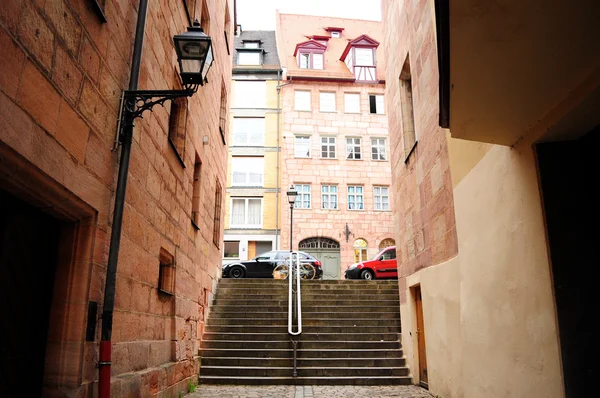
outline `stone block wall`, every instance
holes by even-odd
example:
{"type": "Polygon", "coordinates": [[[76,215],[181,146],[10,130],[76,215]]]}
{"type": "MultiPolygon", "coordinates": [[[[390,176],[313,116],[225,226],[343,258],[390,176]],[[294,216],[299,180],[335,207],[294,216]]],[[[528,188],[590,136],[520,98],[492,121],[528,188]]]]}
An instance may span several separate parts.
{"type": "MultiPolygon", "coordinates": [[[[22,199],[32,203],[36,195],[43,196],[41,181],[56,187],[62,198],[44,198],[57,217],[65,218],[75,233],[62,246],[72,248],[74,255],[63,258],[57,273],[46,361],[45,384],[49,394],[86,394],[94,390],[98,375],[96,367],[102,305],[117,176],[119,151],[113,151],[121,90],[128,88],[138,6],[138,2],[110,0],[96,2],[102,5],[106,22],[102,22],[93,0],[7,0],[0,7],[0,44],[4,54],[0,59],[0,143],[2,159],[16,159],[13,163],[2,162],[0,168],[10,190],[32,194],[18,194],[22,199]],[[85,342],[87,302],[99,303],[95,342],[85,342]]],[[[200,19],[204,2],[208,15],[215,59],[206,84],[188,101],[184,146],[180,156],[168,141],[170,102],[137,120],[132,148],[117,277],[113,331],[113,397],[125,396],[134,391],[151,397],[195,378],[199,341],[220,270],[227,160],[227,150],[220,137],[219,121],[222,92],[228,97],[232,66],[223,31],[233,38],[233,23],[225,27],[225,20],[233,21],[233,2],[223,0],[183,1],[149,2],[139,84],[140,89],[178,89],[178,67],[171,37],[186,30],[190,23],[184,4],[190,5],[189,14],[200,19]],[[160,253],[163,249],[175,258],[175,290],[172,296],[158,291],[160,253]],[[195,162],[201,161],[200,215],[196,227],[191,222],[195,162]],[[220,225],[213,243],[217,184],[222,187],[220,225]],[[203,136],[208,136],[208,145],[203,144],[203,136]]]]}

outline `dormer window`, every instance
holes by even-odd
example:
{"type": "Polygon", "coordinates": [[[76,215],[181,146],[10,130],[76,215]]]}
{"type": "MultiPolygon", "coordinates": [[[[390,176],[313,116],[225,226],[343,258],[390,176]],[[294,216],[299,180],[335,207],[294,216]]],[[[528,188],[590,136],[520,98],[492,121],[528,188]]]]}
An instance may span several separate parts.
{"type": "Polygon", "coordinates": [[[260,47],[260,42],[258,41],[244,41],[243,44],[244,48],[255,49],[261,48],[260,47]]]}
{"type": "Polygon", "coordinates": [[[338,31],[334,31],[332,32],[331,33],[331,37],[334,38],[340,38],[340,32],[338,31]]]}
{"type": "Polygon", "coordinates": [[[304,69],[317,69],[321,70],[324,69],[324,53],[327,47],[327,45],[313,39],[312,39],[311,40],[298,44],[294,53],[299,68],[304,69]]]}
{"type": "Polygon", "coordinates": [[[341,33],[344,29],[343,28],[335,27],[328,27],[324,29],[328,32],[329,32],[331,38],[339,38],[341,37],[341,33]]]}
{"type": "Polygon", "coordinates": [[[306,53],[300,52],[298,55],[299,68],[304,69],[323,69],[323,53],[306,53]]]}
{"type": "Polygon", "coordinates": [[[238,50],[237,65],[262,65],[261,58],[261,52],[255,51],[246,51],[238,50]]]}
{"type": "Polygon", "coordinates": [[[366,35],[363,35],[349,42],[345,50],[340,59],[345,63],[350,71],[354,74],[356,81],[371,82],[377,82],[376,59],[376,50],[380,43],[366,35]]]}

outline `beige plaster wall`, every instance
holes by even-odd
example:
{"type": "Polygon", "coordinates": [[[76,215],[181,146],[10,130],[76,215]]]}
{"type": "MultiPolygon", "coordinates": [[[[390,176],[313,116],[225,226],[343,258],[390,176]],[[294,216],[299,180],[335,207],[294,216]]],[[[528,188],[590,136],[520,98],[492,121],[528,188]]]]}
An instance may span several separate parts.
{"type": "MultiPolygon", "coordinates": [[[[533,151],[529,145],[519,150],[501,146],[492,146],[455,187],[454,192],[460,262],[460,340],[462,344],[462,371],[464,397],[564,397],[560,362],[558,336],[544,226],[533,151]]],[[[460,153],[461,141],[452,139],[452,146],[459,150],[449,154],[460,153]]]]}
{"type": "MultiPolygon", "coordinates": [[[[430,392],[441,397],[463,397],[463,391],[461,371],[462,365],[462,353],[460,311],[460,264],[458,256],[441,264],[423,269],[407,278],[407,286],[411,288],[417,285],[421,285],[426,341],[426,350],[428,377],[430,392]]],[[[401,305],[402,333],[402,342],[404,351],[411,368],[413,383],[418,384],[420,380],[419,375],[419,363],[416,327],[415,301],[411,289],[410,296],[406,304],[401,305]]]]}

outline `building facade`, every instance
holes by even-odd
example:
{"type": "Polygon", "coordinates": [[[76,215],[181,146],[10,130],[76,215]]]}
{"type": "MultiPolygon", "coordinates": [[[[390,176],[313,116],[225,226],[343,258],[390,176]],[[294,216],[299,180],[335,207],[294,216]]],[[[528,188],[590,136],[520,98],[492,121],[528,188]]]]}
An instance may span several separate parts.
{"type": "Polygon", "coordinates": [[[344,270],[352,263],[371,258],[383,248],[394,244],[390,186],[391,182],[390,151],[385,104],[385,70],[381,23],[377,22],[277,13],[277,41],[282,67],[285,71],[282,86],[282,186],[287,190],[292,184],[299,192],[292,215],[287,199],[281,200],[282,234],[282,248],[300,250],[313,254],[323,263],[324,279],[343,279],[344,270]]]}
{"type": "Polygon", "coordinates": [[[250,259],[261,253],[279,248],[280,225],[279,209],[281,172],[280,167],[280,142],[281,130],[279,86],[281,77],[281,72],[274,31],[243,31],[239,25],[234,43],[232,87],[233,99],[231,106],[231,131],[229,142],[228,170],[226,196],[226,208],[223,259],[224,262],[250,259]]]}
{"type": "Polygon", "coordinates": [[[589,320],[597,310],[598,299],[591,282],[599,261],[597,249],[599,212],[592,191],[599,170],[593,154],[600,138],[600,50],[597,2],[506,2],[499,6],[483,1],[419,1],[383,0],[381,9],[384,16],[387,74],[387,102],[392,152],[393,190],[400,286],[403,348],[415,383],[428,384],[431,394],[447,397],[579,397],[594,394],[598,366],[594,327],[589,320]]]}
{"type": "Polygon", "coordinates": [[[107,284],[115,290],[112,319],[110,396],[176,396],[197,380],[199,343],[208,307],[220,274],[227,158],[225,141],[228,117],[235,1],[213,0],[156,2],[79,0],[47,1],[11,0],[0,5],[0,176],[0,383],[3,395],[61,396],[98,396],[100,346],[105,292],[107,284]],[[116,285],[106,282],[121,145],[115,149],[122,91],[131,86],[136,25],[143,14],[146,19],[138,85],[139,90],[169,90],[182,88],[173,39],[198,19],[205,33],[212,37],[214,59],[205,83],[193,96],[157,106],[135,121],[116,273],[116,285]],[[147,13],[140,12],[144,3],[149,4],[147,13]]]}

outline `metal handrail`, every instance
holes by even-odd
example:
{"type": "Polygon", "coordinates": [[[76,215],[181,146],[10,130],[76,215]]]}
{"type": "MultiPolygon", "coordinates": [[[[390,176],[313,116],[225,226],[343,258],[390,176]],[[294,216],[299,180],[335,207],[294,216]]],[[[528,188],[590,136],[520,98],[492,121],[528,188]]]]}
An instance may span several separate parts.
{"type": "Polygon", "coordinates": [[[288,304],[288,333],[295,336],[302,334],[302,321],[301,300],[300,277],[300,257],[297,252],[290,252],[290,264],[288,274],[289,283],[288,304]],[[296,280],[296,301],[293,300],[293,288],[294,276],[296,280]],[[297,330],[293,332],[293,323],[294,315],[297,316],[297,330]],[[293,262],[294,255],[295,253],[296,261],[294,265],[293,262]],[[293,310],[293,309],[296,309],[296,315],[293,310]]]}
{"type": "Polygon", "coordinates": [[[302,332],[302,316],[301,303],[300,272],[300,256],[298,252],[290,251],[290,265],[288,269],[289,288],[288,297],[288,332],[292,338],[291,339],[293,346],[293,377],[297,377],[297,349],[298,337],[294,338],[294,336],[299,336],[302,332]],[[294,331],[293,322],[294,318],[297,319],[296,331],[294,331]],[[296,289],[293,288],[294,282],[294,278],[296,283],[296,289]],[[296,301],[293,297],[295,291],[296,301]],[[294,265],[294,253],[296,261],[294,265]]]}

